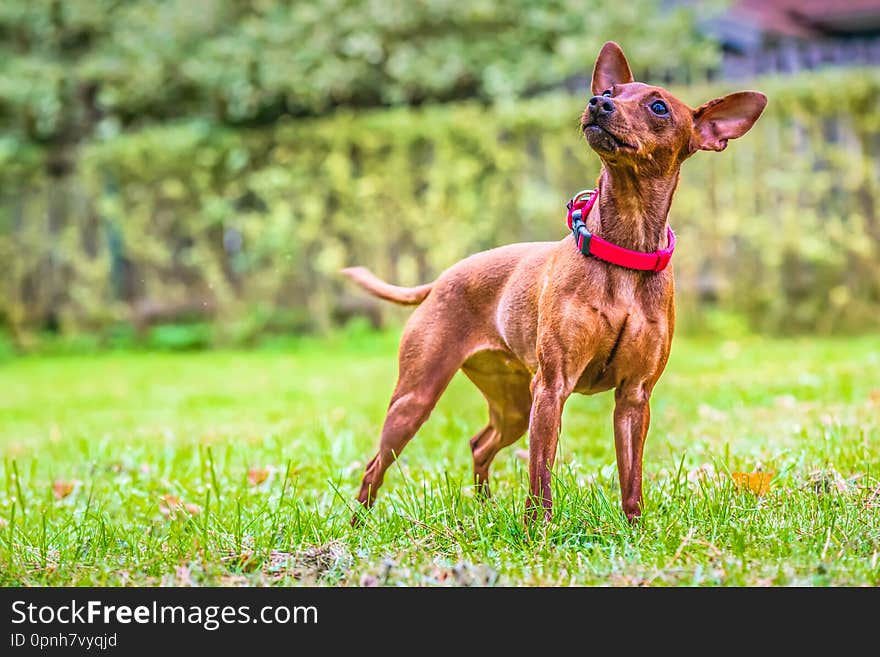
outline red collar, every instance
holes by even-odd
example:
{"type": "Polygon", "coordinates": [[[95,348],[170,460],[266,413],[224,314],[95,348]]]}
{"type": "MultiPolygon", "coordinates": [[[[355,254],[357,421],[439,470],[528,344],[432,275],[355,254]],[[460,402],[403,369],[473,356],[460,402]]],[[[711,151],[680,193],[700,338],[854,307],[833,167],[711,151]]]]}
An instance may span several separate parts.
{"type": "Polygon", "coordinates": [[[604,261],[629,269],[659,272],[666,268],[673,254],[676,242],[674,232],[667,225],[667,234],[668,244],[667,248],[648,253],[629,250],[613,244],[591,233],[585,225],[585,220],[598,197],[598,190],[584,190],[575,195],[567,204],[567,224],[573,235],[578,250],[585,255],[592,256],[604,261]]]}

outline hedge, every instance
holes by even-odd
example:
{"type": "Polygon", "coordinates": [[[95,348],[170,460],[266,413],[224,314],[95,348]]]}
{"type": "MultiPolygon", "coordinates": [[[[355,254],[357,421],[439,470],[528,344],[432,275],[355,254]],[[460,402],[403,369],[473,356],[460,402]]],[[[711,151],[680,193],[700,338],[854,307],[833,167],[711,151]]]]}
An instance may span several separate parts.
{"type": "MultiPolygon", "coordinates": [[[[70,171],[58,174],[39,147],[8,139],[0,143],[0,320],[20,343],[47,327],[70,333],[103,332],[122,323],[148,324],[187,317],[213,323],[216,340],[243,341],[271,331],[322,330],[353,313],[373,311],[338,277],[338,268],[359,263],[402,285],[425,281],[466,254],[511,242],[564,237],[563,206],[569,195],[594,183],[600,164],[578,133],[578,118],[586,97],[556,94],[502,104],[461,103],[356,113],[340,112],[323,119],[283,120],[268,128],[236,129],[194,119],[69,146],[70,171]]],[[[755,330],[782,333],[868,331],[880,327],[880,70],[825,71],[754,82],[771,100],[756,128],[721,154],[700,153],[686,163],[670,216],[680,240],[675,260],[679,309],[684,328],[708,328],[717,311],[737,313],[755,330]]],[[[692,105],[736,89],[728,85],[679,88],[674,92],[692,105]]]]}

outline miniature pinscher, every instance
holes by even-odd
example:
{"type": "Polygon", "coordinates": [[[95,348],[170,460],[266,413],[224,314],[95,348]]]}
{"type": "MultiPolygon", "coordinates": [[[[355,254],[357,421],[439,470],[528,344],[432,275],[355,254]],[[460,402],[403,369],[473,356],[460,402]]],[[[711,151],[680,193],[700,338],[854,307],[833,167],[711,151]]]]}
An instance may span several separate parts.
{"type": "Polygon", "coordinates": [[[512,244],[472,255],[449,267],[434,282],[406,289],[385,283],[363,268],[347,268],[344,273],[373,295],[400,304],[418,306],[404,328],[399,349],[399,376],[382,429],[378,452],[367,466],[357,500],[370,508],[387,470],[426,419],[457,370],[461,369],[488,401],[489,421],[471,440],[475,484],[481,493],[489,495],[489,468],[497,453],[529,431],[529,489],[525,522],[551,518],[551,478],[564,404],[571,393],[593,394],[614,388],[613,430],[623,511],[630,522],[639,519],[642,503],[642,455],[649,424],[651,393],[667,362],[674,328],[673,271],[668,265],[676,238],[666,222],[683,161],[699,150],[720,151],[751,128],[766,106],[766,96],[753,90],[734,93],[692,109],[663,88],[635,82],[623,52],[615,42],[604,44],[593,69],[591,97],[581,117],[582,134],[603,163],[596,190],[580,194],[568,203],[569,235],[560,241],[512,244]]]}

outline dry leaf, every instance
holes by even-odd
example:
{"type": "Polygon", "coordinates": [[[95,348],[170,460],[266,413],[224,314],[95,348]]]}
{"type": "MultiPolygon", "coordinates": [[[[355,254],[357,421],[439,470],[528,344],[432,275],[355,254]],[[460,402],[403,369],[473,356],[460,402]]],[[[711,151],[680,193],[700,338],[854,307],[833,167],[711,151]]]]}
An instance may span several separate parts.
{"type": "Polygon", "coordinates": [[[249,469],[247,476],[248,482],[251,486],[256,486],[264,482],[268,477],[271,471],[267,468],[259,468],[253,467],[249,469]]]}
{"type": "Polygon", "coordinates": [[[198,515],[202,512],[202,508],[197,504],[189,503],[184,504],[184,509],[191,515],[198,515]]]}
{"type": "Polygon", "coordinates": [[[737,472],[733,472],[732,477],[737,490],[741,491],[746,490],[756,495],[763,495],[770,491],[770,483],[776,472],[755,472],[749,473],[737,472]]]}
{"type": "Polygon", "coordinates": [[[75,487],[75,482],[64,481],[59,479],[54,482],[53,487],[53,493],[56,499],[62,499],[70,495],[73,491],[75,487]]]}

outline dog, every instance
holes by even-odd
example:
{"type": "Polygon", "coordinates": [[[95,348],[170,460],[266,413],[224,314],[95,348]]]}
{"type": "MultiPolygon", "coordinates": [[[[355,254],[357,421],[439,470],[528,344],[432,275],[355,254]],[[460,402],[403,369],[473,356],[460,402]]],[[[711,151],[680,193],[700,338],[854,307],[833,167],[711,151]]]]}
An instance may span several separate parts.
{"type": "MultiPolygon", "coordinates": [[[[388,284],[360,266],[342,272],[374,296],[399,304],[418,306],[404,327],[399,350],[399,375],[382,428],[378,452],[367,465],[358,497],[361,506],[371,508],[388,469],[427,418],[456,371],[461,369],[488,401],[488,423],[471,440],[474,482],[480,494],[489,495],[489,467],[498,452],[529,432],[529,487],[524,522],[552,519],[551,473],[557,449],[563,406],[571,393],[592,394],[614,389],[613,431],[623,513],[633,523],[641,516],[643,449],[649,425],[651,392],[668,362],[675,321],[673,270],[669,263],[675,243],[667,218],[683,161],[700,150],[723,151],[729,140],[743,136],[763,112],[768,98],[758,91],[742,91],[718,98],[693,109],[661,87],[635,82],[623,51],[615,42],[606,42],[599,52],[592,76],[592,94],[581,117],[582,133],[603,164],[595,191],[581,193],[567,204],[570,234],[560,241],[511,244],[466,257],[442,273],[434,282],[407,289],[388,284]]],[[[358,525],[361,514],[355,513],[351,524],[358,525]]]]}

